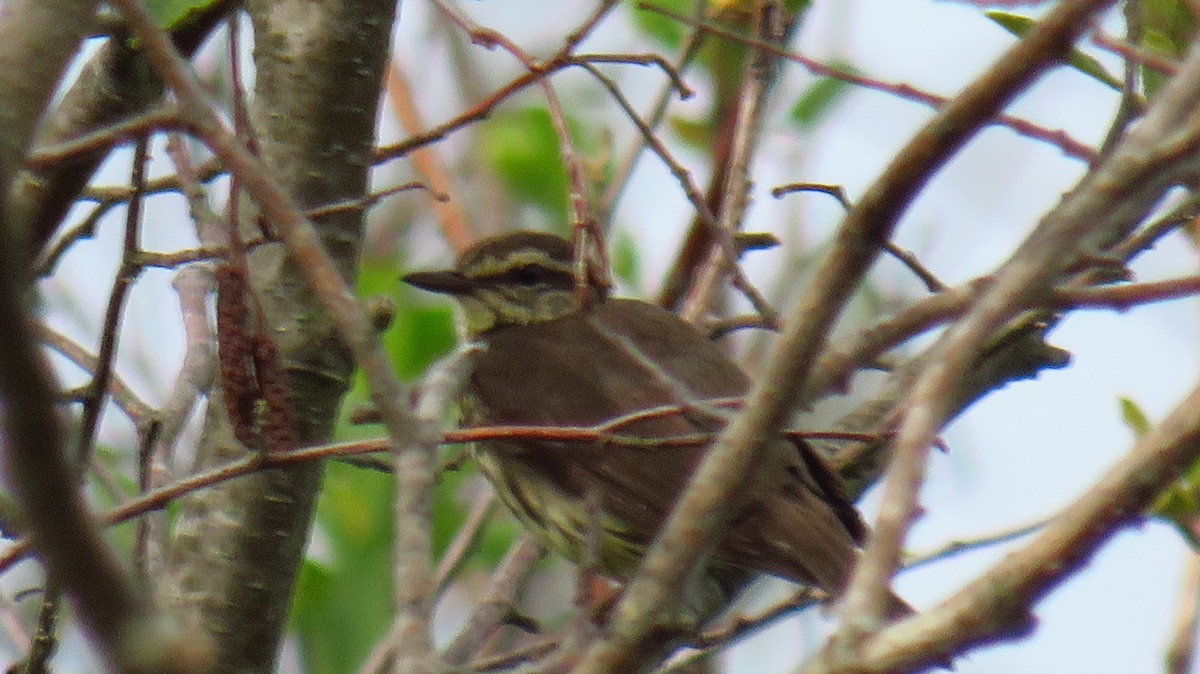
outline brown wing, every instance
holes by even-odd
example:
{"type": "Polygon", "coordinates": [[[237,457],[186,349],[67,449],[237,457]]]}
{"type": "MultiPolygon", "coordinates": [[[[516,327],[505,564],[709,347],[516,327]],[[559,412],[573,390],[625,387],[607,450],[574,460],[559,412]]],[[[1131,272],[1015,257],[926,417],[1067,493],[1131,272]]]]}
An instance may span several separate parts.
{"type": "MultiPolygon", "coordinates": [[[[697,339],[703,380],[690,374],[677,378],[670,372],[679,357],[672,355],[656,373],[607,327],[613,321],[612,309],[641,305],[627,302],[607,302],[590,315],[577,315],[530,326],[504,326],[486,334],[487,350],[477,355],[467,393],[478,400],[479,413],[473,423],[590,426],[607,422],[635,411],[671,405],[700,405],[705,398],[741,395],[746,384],[742,373],[712,344],[686,326],[655,320],[651,324],[668,329],[685,329],[684,343],[697,339]]],[[[578,497],[592,489],[603,496],[603,509],[637,530],[656,532],[703,453],[703,447],[638,447],[576,443],[544,442],[530,445],[521,460],[578,497]]],[[[689,412],[639,420],[622,427],[618,433],[647,438],[687,436],[704,430],[706,415],[689,412]]],[[[651,359],[663,354],[670,336],[658,330],[642,349],[651,359]]]]}
{"type": "Polygon", "coordinates": [[[841,480],[809,444],[800,438],[788,437],[789,442],[794,446],[806,472],[805,478],[797,478],[800,482],[818,494],[822,500],[830,506],[858,546],[865,544],[868,533],[868,529],[860,514],[846,494],[841,480]]]}
{"type": "MultiPolygon", "coordinates": [[[[485,335],[488,348],[476,360],[468,391],[488,413],[473,419],[474,423],[591,426],[640,410],[670,405],[689,406],[684,413],[639,420],[620,431],[638,437],[676,437],[717,430],[724,420],[703,401],[743,395],[748,385],[745,376],[720,348],[673,315],[651,304],[613,299],[590,312],[530,326],[505,326],[485,335]]],[[[714,555],[720,563],[753,568],[838,591],[855,557],[854,544],[864,530],[856,512],[837,487],[837,478],[816,458],[782,440],[768,457],[771,467],[760,471],[750,500],[736,516],[735,526],[714,555]]],[[[578,496],[594,489],[602,498],[602,509],[637,531],[657,532],[704,452],[702,447],[638,447],[573,443],[542,442],[529,445],[520,460],[578,496]]]]}

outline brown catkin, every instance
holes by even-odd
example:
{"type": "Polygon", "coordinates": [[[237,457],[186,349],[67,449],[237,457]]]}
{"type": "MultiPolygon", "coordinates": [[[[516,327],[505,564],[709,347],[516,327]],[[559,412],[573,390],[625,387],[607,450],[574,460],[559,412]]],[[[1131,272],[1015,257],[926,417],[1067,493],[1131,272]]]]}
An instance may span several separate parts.
{"type": "Polygon", "coordinates": [[[297,442],[292,419],[289,389],[280,366],[277,348],[267,335],[255,334],[252,341],[254,349],[253,357],[259,385],[265,405],[262,429],[267,443],[268,450],[274,452],[285,452],[296,448],[297,442]]]}
{"type": "Polygon", "coordinates": [[[248,284],[242,272],[229,264],[221,264],[216,270],[217,291],[216,310],[218,345],[218,355],[223,393],[228,414],[235,437],[247,448],[256,448],[259,444],[259,437],[255,423],[255,411],[256,401],[259,397],[259,388],[255,376],[247,325],[248,311],[246,300],[248,284]]]}

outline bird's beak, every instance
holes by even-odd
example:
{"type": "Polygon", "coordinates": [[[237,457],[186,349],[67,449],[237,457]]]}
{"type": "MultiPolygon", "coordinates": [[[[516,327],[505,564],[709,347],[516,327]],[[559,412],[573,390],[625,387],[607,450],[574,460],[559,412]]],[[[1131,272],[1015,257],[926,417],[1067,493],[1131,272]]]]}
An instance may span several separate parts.
{"type": "Polygon", "coordinates": [[[461,295],[469,293],[474,287],[474,282],[453,269],[444,271],[416,272],[405,275],[401,280],[405,283],[424,290],[453,295],[461,295]]]}

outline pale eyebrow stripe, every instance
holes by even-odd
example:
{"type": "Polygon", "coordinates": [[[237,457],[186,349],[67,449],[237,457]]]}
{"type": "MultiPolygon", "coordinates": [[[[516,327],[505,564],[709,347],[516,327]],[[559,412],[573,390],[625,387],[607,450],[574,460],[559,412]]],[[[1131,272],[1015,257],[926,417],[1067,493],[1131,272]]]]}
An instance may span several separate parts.
{"type": "Polygon", "coordinates": [[[472,267],[471,275],[476,278],[501,275],[506,272],[526,266],[536,265],[553,272],[558,272],[573,275],[573,264],[549,258],[536,251],[521,251],[505,257],[489,257],[472,267]]]}

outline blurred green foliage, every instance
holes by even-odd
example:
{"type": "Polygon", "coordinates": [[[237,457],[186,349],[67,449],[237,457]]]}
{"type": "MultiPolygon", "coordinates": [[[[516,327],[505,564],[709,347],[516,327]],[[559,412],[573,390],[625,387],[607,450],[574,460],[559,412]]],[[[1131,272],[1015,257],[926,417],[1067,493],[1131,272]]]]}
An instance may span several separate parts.
{"type": "MultiPolygon", "coordinates": [[[[108,477],[108,485],[117,489],[116,493],[106,488],[103,482],[97,480],[87,482],[88,494],[91,501],[101,511],[108,511],[123,504],[124,500],[138,494],[140,490],[136,480],[137,470],[131,463],[131,458],[127,449],[110,446],[98,441],[93,450],[93,461],[104,467],[103,471],[108,477]]],[[[104,536],[114,550],[127,551],[134,551],[138,519],[135,518],[119,525],[108,527],[104,530],[104,536]]],[[[171,522],[178,513],[179,507],[178,501],[171,501],[165,510],[167,519],[171,522]]],[[[79,431],[78,425],[72,424],[70,446],[76,442],[79,431]]]]}
{"type": "Polygon", "coordinates": [[[640,267],[638,253],[634,238],[628,232],[620,231],[613,238],[609,245],[609,259],[612,275],[629,286],[637,287],[640,277],[640,267]]]}
{"type": "MultiPolygon", "coordinates": [[[[1191,12],[1183,0],[1143,0],[1137,4],[1141,15],[1141,34],[1137,47],[1171,60],[1181,58],[1189,47],[1196,32],[1196,26],[1191,12]]],[[[1117,90],[1123,90],[1122,80],[1108,72],[1099,61],[1077,49],[1072,49],[1069,61],[1072,67],[1117,90]]],[[[1022,36],[1032,28],[1037,21],[1033,18],[1000,11],[987,11],[985,15],[1018,37],[1022,36]]],[[[1143,65],[1140,69],[1142,84],[1142,94],[1147,98],[1153,97],[1165,82],[1168,77],[1154,68],[1143,65]]]]}
{"type": "Polygon", "coordinates": [[[158,26],[166,30],[171,30],[187,24],[193,15],[198,15],[210,6],[216,4],[217,0],[145,0],[145,7],[155,21],[158,26]]]}
{"type": "MultiPolygon", "coordinates": [[[[789,117],[799,128],[810,130],[817,126],[836,106],[851,85],[844,80],[833,77],[820,77],[813,82],[797,99],[790,110],[789,117]]],[[[838,63],[834,66],[846,72],[853,72],[853,67],[847,64],[838,63]]]]}
{"type": "Polygon", "coordinates": [[[480,150],[495,176],[514,198],[538,208],[554,223],[567,223],[567,177],[561,157],[559,141],[548,112],[545,108],[527,107],[495,113],[480,129],[480,150]]]}
{"type": "MultiPolygon", "coordinates": [[[[704,119],[693,119],[673,116],[668,119],[669,127],[681,141],[694,148],[709,149],[715,138],[715,131],[723,116],[736,107],[736,100],[745,76],[748,51],[744,43],[723,37],[709,36],[701,47],[697,60],[703,76],[710,78],[713,86],[714,102],[704,119]]],[[[789,117],[800,129],[811,130],[831,112],[851,85],[843,80],[830,77],[819,77],[794,101],[789,117]]],[[[691,30],[691,26],[654,11],[639,8],[643,3],[631,3],[634,24],[651,39],[671,50],[679,51],[685,37],[691,30]]],[[[735,33],[748,34],[750,13],[742,10],[751,2],[709,0],[699,20],[718,24],[735,33]]],[[[693,0],[652,0],[649,4],[678,15],[695,16],[693,0]]],[[[784,4],[789,12],[800,13],[812,4],[806,0],[792,0],[784,4]]],[[[851,66],[838,64],[840,68],[851,72],[851,66]]]]}
{"type": "Polygon", "coordinates": [[[391,549],[393,480],[390,475],[362,470],[342,464],[330,463],[327,467],[310,548],[318,554],[307,559],[302,567],[292,607],[293,624],[299,635],[306,672],[355,672],[376,644],[386,633],[392,617],[391,549]]]}
{"type": "MultiPolygon", "coordinates": [[[[1192,464],[1179,479],[1160,494],[1149,508],[1149,514],[1173,525],[1194,549],[1200,550],[1200,460],[1192,464]]],[[[1135,438],[1139,439],[1150,431],[1152,425],[1147,415],[1135,401],[1127,397],[1120,397],[1118,401],[1122,421],[1132,432],[1135,438]]]]}
{"type": "Polygon", "coordinates": [[[1135,438],[1139,438],[1146,434],[1150,427],[1150,421],[1144,412],[1136,402],[1130,398],[1122,396],[1118,400],[1121,418],[1123,422],[1131,431],[1135,438]]]}
{"type": "MultiPolygon", "coordinates": [[[[690,71],[686,76],[691,80],[698,76],[707,77],[711,85],[713,102],[703,119],[690,119],[672,115],[668,120],[669,126],[683,142],[694,148],[711,149],[720,121],[736,107],[736,100],[744,75],[747,50],[744,43],[722,37],[709,36],[704,40],[696,57],[701,72],[690,71]]],[[[669,53],[678,51],[683,44],[684,37],[692,31],[691,26],[655,11],[639,8],[640,3],[630,3],[634,24],[652,40],[663,46],[669,53]]],[[[648,4],[676,15],[695,16],[694,3],[690,0],[651,0],[648,4]]],[[[708,16],[699,16],[700,20],[716,22],[734,32],[744,32],[744,22],[739,14],[734,12],[734,18],[722,21],[708,16]]]]}
{"type": "MultiPolygon", "coordinates": [[[[1193,548],[1200,550],[1200,460],[1192,464],[1179,479],[1160,494],[1149,508],[1149,515],[1160,519],[1174,526],[1193,548]]],[[[1150,431],[1152,425],[1150,420],[1138,403],[1132,399],[1124,396],[1118,399],[1121,420],[1131,431],[1135,439],[1140,439],[1150,431]]]]}
{"type": "MultiPolygon", "coordinates": [[[[394,476],[331,461],[327,466],[308,558],[301,570],[292,607],[292,624],[297,634],[306,671],[333,674],[356,672],[373,648],[385,635],[392,619],[392,560],[394,476]]],[[[393,260],[363,259],[357,286],[360,296],[387,295],[395,300],[395,321],[381,337],[395,369],[407,382],[415,382],[434,361],[452,350],[456,340],[451,306],[445,299],[428,297],[399,283],[401,272],[393,260]]],[[[433,527],[435,553],[440,556],[463,523],[468,508],[461,495],[464,482],[473,478],[474,469],[469,463],[464,470],[441,475],[434,494],[433,527]]],[[[487,528],[472,561],[489,569],[497,563],[517,534],[516,524],[503,519],[487,528]]],[[[335,433],[335,441],[383,436],[380,426],[353,426],[343,421],[335,433]]],[[[347,411],[369,401],[369,393],[360,374],[346,400],[347,411]]],[[[461,451],[460,447],[450,447],[441,453],[461,451]]]]}
{"type": "MultiPolygon", "coordinates": [[[[634,0],[628,3],[635,26],[654,41],[671,50],[677,50],[682,45],[684,38],[690,31],[689,27],[660,13],[639,8],[641,2],[634,0]]],[[[649,4],[677,14],[693,16],[694,0],[652,0],[649,4]]]]}
{"type": "MultiPolygon", "coordinates": [[[[1098,60],[1077,49],[1073,48],[1070,53],[1069,60],[1070,65],[1077,70],[1116,90],[1120,91],[1123,87],[1122,80],[1108,72],[1098,60]]],[[[1036,19],[1003,11],[986,11],[984,15],[1018,38],[1022,37],[1032,29],[1037,23],[1036,19]]]]}
{"type": "MultiPolygon", "coordinates": [[[[1192,13],[1183,0],[1142,0],[1139,4],[1142,15],[1142,36],[1140,46],[1174,61],[1185,54],[1192,41],[1196,28],[1192,13]]],[[[1143,83],[1143,92],[1148,99],[1155,94],[1167,80],[1167,75],[1144,65],[1141,70],[1143,83]]]]}

